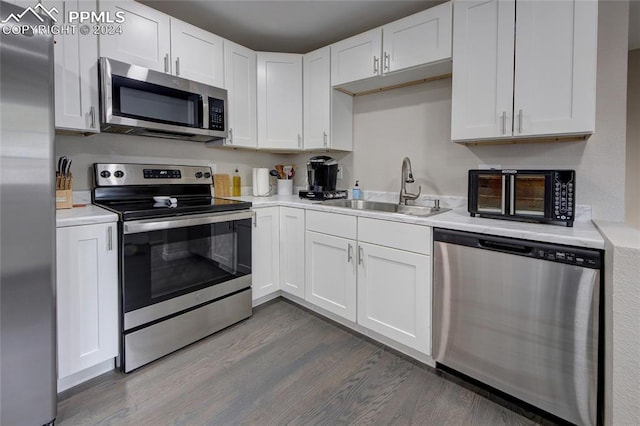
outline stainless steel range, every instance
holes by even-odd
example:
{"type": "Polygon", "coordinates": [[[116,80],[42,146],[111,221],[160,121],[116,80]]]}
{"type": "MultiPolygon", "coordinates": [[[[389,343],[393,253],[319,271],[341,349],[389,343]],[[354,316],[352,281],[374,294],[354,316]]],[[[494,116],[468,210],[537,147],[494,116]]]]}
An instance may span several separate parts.
{"type": "Polygon", "coordinates": [[[251,238],[253,213],[250,209],[251,203],[211,197],[212,174],[209,167],[132,164],[94,164],[95,186],[92,195],[95,204],[115,212],[119,215],[119,254],[121,342],[120,365],[123,372],[129,372],[226,327],[251,316],[251,238]]]}

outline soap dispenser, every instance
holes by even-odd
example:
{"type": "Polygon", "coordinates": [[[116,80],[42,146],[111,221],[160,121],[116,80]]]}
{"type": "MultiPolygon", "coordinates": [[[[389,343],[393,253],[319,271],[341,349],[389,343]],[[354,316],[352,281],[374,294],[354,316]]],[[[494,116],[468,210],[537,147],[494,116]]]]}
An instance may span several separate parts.
{"type": "Polygon", "coordinates": [[[362,199],[362,194],[361,190],[359,186],[359,181],[356,181],[354,188],[352,190],[352,199],[357,200],[362,199]]]}

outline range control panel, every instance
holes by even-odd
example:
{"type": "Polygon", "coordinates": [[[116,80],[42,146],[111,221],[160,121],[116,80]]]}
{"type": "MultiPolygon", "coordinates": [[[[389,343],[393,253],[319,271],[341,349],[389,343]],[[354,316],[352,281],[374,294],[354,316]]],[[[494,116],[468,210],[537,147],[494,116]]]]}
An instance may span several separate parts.
{"type": "Polygon", "coordinates": [[[95,183],[97,187],[110,186],[116,186],[172,184],[212,184],[212,177],[211,168],[206,166],[158,165],[119,163],[95,163],[94,170],[95,183]]]}
{"type": "Polygon", "coordinates": [[[143,175],[145,179],[165,179],[169,178],[176,179],[181,179],[181,171],[173,169],[143,169],[143,175]]]}

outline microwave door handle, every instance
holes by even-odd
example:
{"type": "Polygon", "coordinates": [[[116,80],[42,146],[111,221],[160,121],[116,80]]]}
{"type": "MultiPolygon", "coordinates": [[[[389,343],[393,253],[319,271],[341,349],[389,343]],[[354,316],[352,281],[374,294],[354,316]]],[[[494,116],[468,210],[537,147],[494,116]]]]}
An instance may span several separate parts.
{"type": "Polygon", "coordinates": [[[507,197],[506,190],[507,192],[506,183],[506,176],[502,174],[502,187],[501,208],[501,212],[504,216],[506,213],[506,201],[507,197]]]}

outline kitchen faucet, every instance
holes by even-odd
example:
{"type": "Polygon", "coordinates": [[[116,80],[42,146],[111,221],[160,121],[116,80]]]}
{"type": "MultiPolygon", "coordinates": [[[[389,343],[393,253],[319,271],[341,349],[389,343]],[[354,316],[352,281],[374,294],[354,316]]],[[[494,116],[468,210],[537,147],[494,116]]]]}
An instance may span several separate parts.
{"type": "Polygon", "coordinates": [[[402,162],[401,179],[401,187],[399,197],[399,205],[405,205],[407,200],[414,200],[418,198],[421,192],[421,186],[420,186],[417,194],[408,193],[406,190],[406,183],[414,183],[415,181],[413,177],[410,159],[407,157],[405,157],[402,162]]]}

